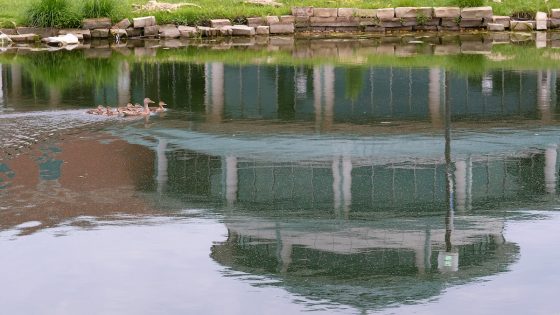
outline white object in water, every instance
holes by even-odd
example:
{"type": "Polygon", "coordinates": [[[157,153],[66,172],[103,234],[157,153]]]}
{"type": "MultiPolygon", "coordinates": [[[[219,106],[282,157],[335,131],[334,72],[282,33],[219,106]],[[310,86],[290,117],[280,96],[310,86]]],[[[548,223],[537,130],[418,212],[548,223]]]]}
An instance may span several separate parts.
{"type": "Polygon", "coordinates": [[[54,37],[48,37],[43,39],[42,41],[51,46],[58,46],[60,47],[68,45],[75,45],[79,43],[79,40],[77,36],[73,34],[67,34],[65,35],[61,35],[54,37]]]}

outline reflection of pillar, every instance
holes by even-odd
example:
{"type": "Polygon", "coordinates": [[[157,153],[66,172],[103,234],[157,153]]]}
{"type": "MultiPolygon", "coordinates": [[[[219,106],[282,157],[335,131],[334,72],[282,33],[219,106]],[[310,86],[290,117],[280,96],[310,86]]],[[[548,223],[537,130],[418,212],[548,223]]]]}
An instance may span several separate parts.
{"type": "Polygon", "coordinates": [[[54,106],[60,105],[61,104],[62,94],[61,90],[59,88],[52,86],[50,86],[49,89],[49,105],[54,106]]]}
{"type": "Polygon", "coordinates": [[[470,209],[471,194],[472,190],[472,163],[470,158],[465,161],[463,160],[455,162],[454,182],[455,186],[455,194],[457,209],[459,211],[464,211],[470,209]]]}
{"type": "Polygon", "coordinates": [[[429,90],[428,99],[430,115],[431,120],[433,127],[441,127],[441,116],[440,112],[441,102],[441,73],[440,69],[434,68],[429,70],[429,90]]]}
{"type": "Polygon", "coordinates": [[[3,67],[1,63],[0,66],[0,108],[4,106],[4,99],[3,82],[3,67]]]}
{"type": "Polygon", "coordinates": [[[16,64],[12,64],[11,67],[11,71],[12,97],[13,97],[17,98],[21,96],[22,86],[22,73],[21,66],[16,64]]]}
{"type": "Polygon", "coordinates": [[[205,95],[206,111],[208,118],[211,122],[218,122],[222,121],[224,108],[224,67],[223,63],[207,63],[205,66],[205,84],[206,88],[205,95]]]}
{"type": "Polygon", "coordinates": [[[544,169],[545,189],[547,193],[554,194],[556,190],[556,172],[557,154],[557,150],[556,146],[552,146],[547,148],[545,152],[545,164],[544,169]]]}
{"type": "Polygon", "coordinates": [[[344,157],[342,161],[342,187],[344,202],[343,204],[345,213],[348,214],[350,209],[352,198],[351,186],[352,184],[352,160],[348,157],[344,157]]]}
{"type": "Polygon", "coordinates": [[[333,161],[332,165],[333,183],[333,197],[334,209],[337,213],[341,206],[341,199],[342,199],[341,195],[342,195],[340,187],[341,179],[339,168],[340,163],[340,159],[336,157],[333,161]]]}
{"type": "Polygon", "coordinates": [[[158,139],[158,144],[156,149],[157,157],[157,173],[156,177],[157,187],[157,191],[161,194],[164,190],[167,183],[168,175],[168,162],[166,154],[167,144],[167,140],[163,139],[158,139]]]}
{"type": "Polygon", "coordinates": [[[237,158],[232,156],[225,157],[225,166],[226,170],[225,177],[225,191],[226,201],[228,205],[233,205],[237,201],[238,181],[238,173],[237,158]]]}
{"type": "Polygon", "coordinates": [[[417,248],[414,250],[415,254],[415,264],[418,269],[419,273],[423,274],[427,270],[431,270],[431,253],[432,251],[430,230],[426,230],[424,238],[424,244],[421,248],[417,248]]]}
{"type": "Polygon", "coordinates": [[[281,268],[280,272],[282,273],[286,273],[292,261],[292,244],[282,241],[281,244],[280,256],[281,260],[281,268]]]}
{"type": "Polygon", "coordinates": [[[351,190],[352,182],[352,168],[353,168],[351,159],[348,157],[341,158],[335,158],[332,165],[333,183],[333,194],[334,208],[336,212],[342,209],[347,216],[349,212],[352,200],[352,194],[351,190]]]}
{"type": "Polygon", "coordinates": [[[123,106],[130,102],[131,98],[130,89],[130,68],[129,63],[125,61],[121,63],[119,71],[117,92],[118,94],[118,105],[123,106]]]}
{"type": "Polygon", "coordinates": [[[333,66],[318,66],[314,68],[313,74],[314,96],[314,104],[316,125],[317,129],[330,129],[333,123],[334,117],[335,89],[335,72],[333,66]]]}
{"type": "Polygon", "coordinates": [[[551,105],[551,71],[538,71],[537,90],[537,102],[538,108],[541,114],[541,120],[544,122],[548,122],[552,119],[551,105]]]}

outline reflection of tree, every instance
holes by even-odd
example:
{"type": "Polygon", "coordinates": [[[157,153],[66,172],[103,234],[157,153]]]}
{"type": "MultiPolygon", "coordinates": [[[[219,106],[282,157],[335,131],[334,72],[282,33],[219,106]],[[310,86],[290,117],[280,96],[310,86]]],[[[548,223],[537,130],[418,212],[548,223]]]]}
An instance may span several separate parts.
{"type": "Polygon", "coordinates": [[[363,88],[363,85],[365,81],[363,78],[368,69],[364,67],[353,66],[345,67],[345,97],[353,101],[355,101],[359,96],[363,88]]]}

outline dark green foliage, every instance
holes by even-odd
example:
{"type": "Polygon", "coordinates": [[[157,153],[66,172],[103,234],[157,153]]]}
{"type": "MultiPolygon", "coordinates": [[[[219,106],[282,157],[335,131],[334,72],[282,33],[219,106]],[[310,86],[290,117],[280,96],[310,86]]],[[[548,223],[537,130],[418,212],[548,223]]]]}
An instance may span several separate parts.
{"type": "Polygon", "coordinates": [[[27,11],[27,24],[39,27],[78,27],[81,23],[80,18],[70,0],[37,0],[31,4],[27,11]]]}
{"type": "Polygon", "coordinates": [[[114,0],[84,0],[82,8],[82,14],[84,18],[92,18],[109,17],[115,20],[122,17],[124,14],[124,8],[120,1],[114,0]]]}

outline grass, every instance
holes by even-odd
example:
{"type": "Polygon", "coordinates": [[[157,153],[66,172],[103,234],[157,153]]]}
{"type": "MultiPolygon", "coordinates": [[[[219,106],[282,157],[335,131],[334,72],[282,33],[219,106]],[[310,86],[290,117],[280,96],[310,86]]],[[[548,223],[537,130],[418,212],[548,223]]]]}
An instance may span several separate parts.
{"type": "MultiPolygon", "coordinates": [[[[96,16],[107,15],[115,21],[125,16],[132,17],[147,15],[155,15],[159,24],[171,23],[175,24],[206,25],[211,18],[228,18],[232,20],[242,20],[247,17],[290,14],[292,6],[337,7],[375,8],[406,6],[450,6],[482,4],[492,6],[495,14],[524,17],[532,17],[538,11],[548,12],[553,8],[560,8],[560,0],[504,0],[500,3],[487,0],[276,0],[284,5],[280,7],[259,6],[245,3],[241,0],[166,0],[165,2],[175,3],[190,2],[196,4],[201,7],[188,6],[172,12],[161,11],[157,12],[131,12],[132,4],[145,4],[148,0],[125,0],[121,1],[115,0],[69,0],[77,9],[77,15],[80,19],[86,16],[96,16]],[[83,9],[85,2],[102,2],[107,3],[88,10],[83,9]],[[119,4],[109,9],[110,3],[119,4]]],[[[0,0],[0,27],[13,27],[13,23],[20,25],[27,24],[26,11],[35,0],[0,0]]]]}

